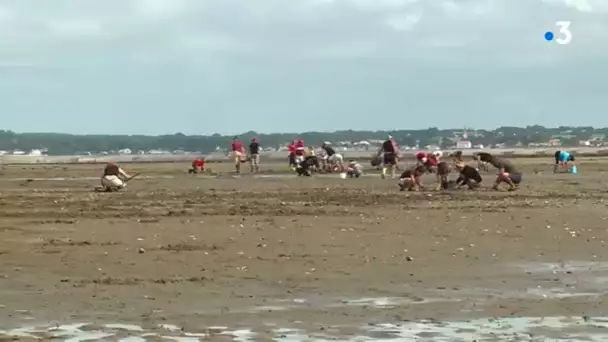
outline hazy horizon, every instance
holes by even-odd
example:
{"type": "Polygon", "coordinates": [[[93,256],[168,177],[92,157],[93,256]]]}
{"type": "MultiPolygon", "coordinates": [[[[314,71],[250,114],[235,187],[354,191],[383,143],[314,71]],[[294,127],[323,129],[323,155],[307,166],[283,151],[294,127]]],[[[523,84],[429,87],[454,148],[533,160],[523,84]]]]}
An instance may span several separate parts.
{"type": "MultiPolygon", "coordinates": [[[[350,130],[356,132],[361,132],[368,131],[374,133],[378,132],[382,133],[404,131],[423,131],[429,129],[435,128],[441,131],[465,131],[469,132],[478,131],[495,131],[502,127],[528,128],[535,125],[529,125],[527,126],[504,126],[489,128],[465,127],[428,127],[416,129],[405,128],[364,130],[350,130]]],[[[251,132],[251,131],[223,134],[219,133],[203,134],[188,134],[181,132],[174,132],[155,134],[150,134],[106,133],[73,133],[51,132],[19,132],[13,131],[13,133],[20,134],[58,134],[81,135],[127,135],[134,136],[138,135],[145,136],[156,136],[180,134],[181,133],[187,136],[211,136],[217,134],[219,134],[224,137],[231,136],[240,136],[251,132]]],[[[287,134],[297,134],[317,133],[332,134],[340,132],[349,131],[349,129],[337,129],[330,131],[313,130],[311,131],[293,131],[261,132],[253,131],[254,133],[262,135],[287,134]]],[[[548,130],[556,129],[563,127],[573,128],[590,127],[594,129],[606,129],[608,127],[592,126],[579,125],[575,126],[547,126],[539,125],[548,130]]]]}
{"type": "Polygon", "coordinates": [[[0,1],[0,109],[4,115],[0,129],[18,132],[50,132],[76,134],[143,134],[232,135],[250,131],[264,133],[351,130],[384,130],[471,127],[477,129],[490,129],[502,126],[608,126],[608,95],[608,1],[598,0],[259,0],[254,2],[241,0],[60,0],[45,2],[32,0],[0,1]],[[563,46],[543,39],[546,31],[558,32],[555,21],[571,21],[572,43],[563,46]]]}

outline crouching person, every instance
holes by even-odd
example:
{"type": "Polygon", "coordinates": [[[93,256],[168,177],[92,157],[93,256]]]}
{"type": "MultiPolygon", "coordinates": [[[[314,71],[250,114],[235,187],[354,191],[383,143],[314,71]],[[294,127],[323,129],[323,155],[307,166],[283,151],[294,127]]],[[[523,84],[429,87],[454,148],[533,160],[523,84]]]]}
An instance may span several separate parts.
{"type": "Polygon", "coordinates": [[[114,162],[109,162],[104,169],[103,175],[101,179],[101,184],[104,191],[110,192],[117,191],[126,187],[126,182],[132,177],[128,174],[114,162]]]}
{"type": "Polygon", "coordinates": [[[312,172],[313,168],[318,170],[320,168],[320,164],[317,156],[309,156],[311,155],[304,157],[303,161],[298,164],[295,170],[297,175],[300,176],[305,176],[309,177],[312,176],[312,172]]]}
{"type": "Polygon", "coordinates": [[[505,183],[509,185],[509,191],[515,191],[522,180],[522,173],[518,171],[514,165],[509,161],[505,159],[501,158],[494,157],[490,163],[492,165],[499,169],[499,170],[493,189],[498,191],[500,183],[505,183]]]}
{"type": "Polygon", "coordinates": [[[470,189],[478,188],[481,184],[482,178],[476,168],[469,165],[458,159],[454,164],[456,169],[460,172],[459,176],[456,181],[457,188],[461,188],[466,186],[470,189]]]}
{"type": "Polygon", "coordinates": [[[358,178],[363,175],[363,166],[355,161],[351,160],[348,164],[347,169],[347,176],[351,178],[358,178]]]}
{"type": "Polygon", "coordinates": [[[422,185],[420,181],[420,177],[425,173],[426,169],[425,165],[419,165],[412,168],[408,169],[403,172],[400,177],[398,184],[400,191],[418,191],[421,189],[422,185]]]}
{"type": "Polygon", "coordinates": [[[192,162],[192,166],[191,169],[188,170],[188,173],[192,174],[196,174],[201,173],[205,171],[205,162],[204,158],[200,157],[199,157],[192,162]]]}

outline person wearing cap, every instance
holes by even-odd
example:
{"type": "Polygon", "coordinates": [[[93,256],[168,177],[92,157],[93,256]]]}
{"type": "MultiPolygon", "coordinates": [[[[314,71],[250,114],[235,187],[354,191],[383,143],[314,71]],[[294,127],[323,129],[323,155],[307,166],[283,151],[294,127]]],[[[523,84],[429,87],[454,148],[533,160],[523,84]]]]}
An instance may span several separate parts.
{"type": "Polygon", "coordinates": [[[231,152],[235,167],[237,173],[240,173],[241,164],[243,161],[244,148],[242,142],[235,136],[232,141],[231,148],[231,152]]]}
{"type": "Polygon", "coordinates": [[[456,181],[457,188],[461,188],[466,186],[470,189],[474,189],[480,186],[483,179],[480,175],[477,169],[467,164],[461,160],[455,160],[454,164],[455,168],[460,172],[459,176],[456,181]]]}
{"type": "Polygon", "coordinates": [[[381,175],[383,179],[386,178],[387,172],[390,172],[392,178],[395,178],[395,173],[398,161],[398,156],[399,152],[396,144],[391,135],[388,135],[387,140],[384,141],[377,153],[377,156],[383,155],[383,166],[381,175]]]}
{"type": "Polygon", "coordinates": [[[441,151],[435,151],[431,153],[423,152],[419,152],[416,154],[417,164],[420,165],[424,165],[427,169],[428,172],[433,173],[435,172],[438,165],[443,154],[441,151]]]}
{"type": "Polygon", "coordinates": [[[249,154],[248,158],[250,162],[250,172],[259,172],[259,161],[260,157],[259,156],[260,146],[258,141],[255,137],[251,139],[251,141],[249,145],[249,154]]]}
{"type": "Polygon", "coordinates": [[[126,187],[126,182],[133,177],[128,174],[115,162],[108,162],[105,167],[101,179],[101,184],[104,191],[110,192],[117,191],[126,187]]]}

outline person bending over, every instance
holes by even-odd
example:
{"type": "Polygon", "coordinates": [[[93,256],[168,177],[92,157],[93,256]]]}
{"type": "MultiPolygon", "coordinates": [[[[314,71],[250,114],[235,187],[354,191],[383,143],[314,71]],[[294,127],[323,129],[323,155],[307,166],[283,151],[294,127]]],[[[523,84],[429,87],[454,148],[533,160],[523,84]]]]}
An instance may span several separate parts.
{"type": "Polygon", "coordinates": [[[521,183],[522,179],[522,173],[518,171],[516,167],[509,161],[503,158],[496,157],[492,156],[488,163],[498,169],[499,171],[493,187],[494,190],[498,190],[500,184],[505,183],[509,185],[509,191],[513,191],[517,189],[517,186],[521,183]]]}
{"type": "Polygon", "coordinates": [[[398,184],[400,191],[419,191],[422,186],[420,178],[426,171],[426,167],[422,165],[418,165],[412,168],[406,169],[401,175],[398,184]]]}
{"type": "Polygon", "coordinates": [[[295,170],[298,176],[305,176],[309,177],[312,176],[312,169],[315,168],[318,170],[320,167],[319,161],[317,156],[314,156],[310,155],[305,157],[303,161],[299,163],[295,170]]]}
{"type": "Polygon", "coordinates": [[[456,161],[454,164],[456,169],[460,172],[459,176],[456,181],[457,188],[461,188],[466,186],[470,189],[474,189],[480,186],[482,181],[482,178],[476,168],[472,167],[473,166],[468,165],[462,161],[456,161]]]}
{"type": "Polygon", "coordinates": [[[363,169],[362,165],[353,160],[350,160],[347,167],[347,176],[351,178],[358,178],[363,175],[363,169]]]}
{"type": "Polygon", "coordinates": [[[132,177],[123,170],[116,162],[110,162],[105,166],[103,174],[101,178],[101,184],[104,190],[104,191],[111,192],[117,191],[125,188],[128,180],[132,177]]]}
{"type": "Polygon", "coordinates": [[[569,165],[574,165],[575,158],[574,157],[570,152],[564,151],[556,151],[554,157],[555,155],[555,163],[553,172],[555,173],[562,172],[568,172],[568,169],[569,165]]]}

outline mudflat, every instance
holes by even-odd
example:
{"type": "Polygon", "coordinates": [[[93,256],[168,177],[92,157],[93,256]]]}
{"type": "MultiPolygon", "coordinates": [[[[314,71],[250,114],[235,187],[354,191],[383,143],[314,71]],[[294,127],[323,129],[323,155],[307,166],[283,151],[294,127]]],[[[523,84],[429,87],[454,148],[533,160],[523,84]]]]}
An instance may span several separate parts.
{"type": "MultiPolygon", "coordinates": [[[[128,171],[144,172],[122,193],[95,193],[101,166],[7,166],[0,180],[0,336],[27,340],[76,337],[102,340],[126,338],[133,340],[191,339],[257,341],[349,340],[359,335],[370,340],[433,341],[532,341],[537,339],[606,340],[608,266],[605,254],[608,237],[608,160],[590,159],[579,163],[579,174],[551,174],[551,160],[517,159],[512,161],[524,172],[523,183],[517,192],[478,191],[398,192],[395,180],[383,180],[374,171],[360,179],[340,179],[336,174],[304,178],[278,172],[285,169],[285,164],[263,164],[261,175],[232,176],[228,165],[215,165],[214,175],[187,175],[187,164],[127,164],[128,171]]],[[[495,174],[482,173],[488,189],[495,174]]],[[[434,182],[433,176],[425,176],[424,183],[434,182]]]]}

